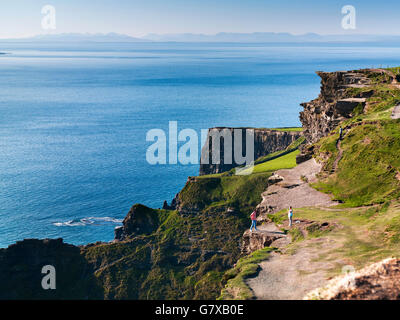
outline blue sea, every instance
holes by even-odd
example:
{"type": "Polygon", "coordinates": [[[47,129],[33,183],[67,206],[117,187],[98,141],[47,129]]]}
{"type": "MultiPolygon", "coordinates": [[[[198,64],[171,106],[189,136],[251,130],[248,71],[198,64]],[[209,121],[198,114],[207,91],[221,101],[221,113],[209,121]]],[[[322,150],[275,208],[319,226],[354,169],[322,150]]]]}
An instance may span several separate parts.
{"type": "Polygon", "coordinates": [[[79,244],[113,240],[113,229],[118,226],[133,204],[140,203],[157,208],[161,207],[164,200],[170,201],[184,185],[188,176],[198,175],[198,165],[151,165],[146,162],[146,151],[151,143],[146,141],[147,130],[159,128],[167,131],[169,121],[178,121],[178,130],[189,128],[197,130],[218,126],[239,126],[272,127],[301,126],[297,115],[301,110],[299,103],[315,98],[319,94],[320,82],[315,70],[329,71],[400,65],[400,48],[387,46],[324,44],[313,45],[275,44],[241,44],[125,43],[53,44],[37,43],[0,43],[0,51],[8,54],[0,56],[0,247],[6,247],[16,241],[28,238],[64,238],[66,243],[79,244]]]}

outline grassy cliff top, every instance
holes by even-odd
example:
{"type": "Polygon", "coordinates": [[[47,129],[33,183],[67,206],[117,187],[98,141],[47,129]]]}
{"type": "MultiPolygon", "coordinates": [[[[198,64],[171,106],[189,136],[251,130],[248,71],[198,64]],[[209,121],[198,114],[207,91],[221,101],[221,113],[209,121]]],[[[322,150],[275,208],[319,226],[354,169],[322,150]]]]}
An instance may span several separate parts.
{"type": "Polygon", "coordinates": [[[332,174],[325,174],[315,186],[319,190],[330,193],[338,200],[349,206],[358,206],[378,204],[399,198],[400,194],[400,136],[400,120],[391,118],[394,107],[400,104],[400,85],[396,82],[388,83],[378,77],[370,85],[363,88],[354,88],[348,89],[347,94],[351,97],[359,96],[363,92],[372,92],[366,102],[365,108],[356,110],[353,117],[343,122],[327,136],[315,144],[316,150],[315,157],[324,164],[325,173],[330,172],[332,174]],[[338,146],[339,127],[343,128],[343,138],[338,146]]]}
{"type": "MultiPolygon", "coordinates": [[[[295,208],[295,220],[312,221],[316,223],[329,223],[332,227],[323,232],[311,230],[305,232],[295,225],[289,233],[293,242],[284,249],[286,262],[304,260],[297,276],[318,273],[323,269],[327,277],[341,274],[344,266],[351,266],[358,269],[372,263],[392,256],[400,258],[400,120],[391,116],[394,108],[400,104],[400,87],[399,80],[400,68],[389,68],[389,75],[379,70],[362,70],[371,80],[371,84],[356,88],[346,88],[346,98],[356,98],[367,95],[365,107],[360,104],[353,110],[351,118],[343,120],[325,137],[308,147],[313,151],[314,156],[323,166],[317,182],[312,185],[316,189],[329,194],[341,203],[335,207],[326,208],[322,207],[295,208]],[[314,257],[311,261],[301,256],[302,251],[314,257]],[[343,130],[343,138],[339,139],[340,126],[343,130]]],[[[236,266],[227,272],[225,276],[230,279],[220,298],[254,298],[247,284],[246,278],[257,276],[258,263],[269,259],[271,248],[266,248],[241,259],[236,266]]],[[[283,228],[287,219],[287,210],[269,216],[275,223],[283,228]]],[[[291,154],[287,154],[277,160],[284,164],[291,154]]],[[[267,167],[273,163],[268,161],[259,165],[267,167]]],[[[287,269],[282,264],[282,274],[287,269]]]]}

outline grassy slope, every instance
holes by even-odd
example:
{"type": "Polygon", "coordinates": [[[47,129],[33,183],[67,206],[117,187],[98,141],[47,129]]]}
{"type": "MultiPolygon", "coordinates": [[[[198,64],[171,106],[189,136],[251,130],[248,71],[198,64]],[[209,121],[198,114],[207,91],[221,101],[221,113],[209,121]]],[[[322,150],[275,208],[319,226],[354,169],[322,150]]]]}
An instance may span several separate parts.
{"type": "MultiPolygon", "coordinates": [[[[319,246],[318,242],[309,241],[311,237],[325,238],[339,244],[323,250],[317,259],[323,261],[331,261],[335,267],[326,271],[332,276],[341,273],[343,266],[349,264],[358,268],[390,256],[400,257],[400,183],[399,179],[400,165],[400,120],[390,120],[391,109],[400,102],[400,90],[388,84],[382,84],[384,79],[374,76],[372,87],[348,90],[349,97],[355,96],[363,91],[375,90],[373,96],[368,99],[368,105],[365,111],[360,108],[354,111],[354,117],[341,124],[346,130],[346,135],[341,144],[343,155],[334,174],[325,174],[314,186],[321,191],[333,194],[334,198],[341,200],[343,204],[331,209],[317,208],[301,208],[295,210],[295,218],[312,220],[318,222],[330,222],[337,226],[331,230],[323,232],[310,232],[306,237],[295,227],[289,232],[294,240],[287,250],[288,254],[303,246],[319,246]]],[[[222,292],[221,298],[252,298],[252,293],[245,283],[245,279],[257,273],[258,261],[255,257],[268,257],[269,247],[265,252],[262,250],[242,259],[236,267],[226,273],[226,277],[233,277],[222,292]]],[[[322,162],[327,173],[331,170],[338,153],[336,143],[339,136],[339,127],[332,133],[315,144],[317,159],[322,162]]],[[[271,216],[272,220],[279,224],[288,217],[286,210],[271,216]]],[[[396,74],[400,73],[400,69],[396,69],[396,74]]]]}
{"type": "MultiPolygon", "coordinates": [[[[346,130],[346,134],[341,144],[343,151],[343,157],[339,162],[336,174],[332,175],[316,184],[315,187],[323,192],[332,193],[336,199],[343,201],[348,206],[360,206],[381,203],[386,200],[395,199],[400,196],[400,182],[396,177],[400,169],[400,120],[390,120],[391,111],[394,106],[400,102],[400,90],[388,84],[378,82],[370,87],[359,89],[352,89],[348,91],[349,96],[354,96],[363,91],[375,90],[373,96],[369,98],[365,112],[359,114],[341,124],[346,130]]],[[[331,135],[320,140],[317,144],[317,155],[320,159],[328,157],[324,162],[326,170],[330,170],[338,154],[336,147],[336,142],[338,138],[338,130],[334,130],[331,135]]]]}
{"type": "Polygon", "coordinates": [[[100,284],[106,289],[105,298],[110,299],[217,299],[227,281],[240,282],[249,271],[249,263],[255,263],[256,259],[265,258],[262,253],[257,253],[250,259],[246,259],[238,264],[234,272],[238,272],[234,279],[224,273],[240,259],[240,241],[244,230],[249,227],[249,214],[261,200],[261,193],[268,187],[268,179],[274,170],[294,165],[296,149],[304,140],[299,140],[286,150],[274,154],[271,159],[265,158],[257,171],[250,175],[238,176],[228,173],[197,177],[195,181],[188,182],[179,194],[179,198],[182,208],[189,212],[197,211],[197,213],[180,215],[177,211],[155,210],[159,215],[159,228],[150,235],[138,236],[126,242],[94,246],[83,249],[83,254],[97,268],[96,276],[100,284]]]}
{"type": "Polygon", "coordinates": [[[273,128],[269,130],[279,131],[294,132],[302,132],[303,130],[303,128],[301,127],[284,127],[280,128],[273,128]]]}
{"type": "Polygon", "coordinates": [[[184,206],[201,208],[198,213],[182,215],[175,211],[157,210],[160,216],[158,229],[151,234],[136,237],[126,242],[95,246],[84,249],[83,253],[89,261],[97,267],[96,277],[106,290],[105,298],[110,299],[214,299],[218,297],[223,286],[223,275],[240,257],[239,243],[244,230],[248,227],[248,216],[253,207],[261,200],[260,194],[266,187],[270,172],[241,177],[236,176],[198,180],[187,184],[180,194],[180,198],[184,206]],[[227,207],[235,208],[235,212],[228,212],[227,207]]]}
{"type": "MultiPolygon", "coordinates": [[[[330,261],[335,262],[335,267],[327,271],[329,275],[333,276],[339,274],[344,265],[352,265],[357,268],[361,268],[367,264],[392,256],[400,257],[400,204],[397,200],[379,205],[369,207],[347,208],[339,207],[331,209],[315,208],[301,208],[295,210],[295,219],[307,219],[319,222],[330,222],[338,226],[327,233],[321,234],[316,233],[308,235],[308,237],[299,239],[290,245],[292,250],[296,250],[297,247],[304,246],[319,246],[318,242],[311,242],[306,240],[315,237],[323,237],[340,245],[323,250],[317,260],[330,261]]],[[[285,219],[287,212],[280,212],[276,214],[276,219],[285,219]]]]}
{"type": "MultiPolygon", "coordinates": [[[[281,169],[287,169],[292,168],[296,166],[296,157],[299,153],[298,148],[305,142],[305,138],[301,137],[295,141],[284,150],[275,152],[262,157],[256,159],[253,173],[269,172],[274,171],[281,169]]],[[[197,178],[201,179],[216,178],[227,176],[231,176],[235,171],[235,169],[228,172],[218,174],[204,175],[197,178]]],[[[250,172],[250,171],[246,169],[243,173],[250,172]]]]}
{"type": "MultiPolygon", "coordinates": [[[[349,206],[356,206],[369,205],[383,202],[387,200],[398,198],[400,195],[400,181],[395,178],[400,169],[400,121],[381,120],[376,124],[367,124],[350,129],[342,143],[343,157],[339,163],[338,170],[336,174],[316,184],[316,186],[319,190],[333,194],[335,198],[342,201],[349,206]]],[[[334,159],[336,152],[334,152],[330,160],[334,159]]],[[[328,138],[323,142],[329,144],[329,138],[328,138]]],[[[328,149],[325,145],[324,150],[328,149]]]]}
{"type": "MultiPolygon", "coordinates": [[[[326,210],[319,208],[305,208],[296,210],[296,217],[320,221],[327,221],[338,223],[341,227],[329,233],[328,237],[343,243],[342,247],[320,257],[323,259],[341,259],[357,267],[361,267],[371,262],[390,256],[400,257],[400,183],[399,179],[400,165],[400,121],[390,119],[392,108],[400,102],[400,90],[386,82],[385,76],[370,75],[374,85],[365,88],[348,90],[349,97],[355,96],[361,92],[373,90],[373,95],[367,99],[367,106],[364,111],[356,109],[354,117],[341,124],[346,134],[341,143],[343,156],[339,162],[336,172],[322,178],[314,185],[319,190],[332,194],[334,198],[343,202],[334,210],[326,210]]],[[[316,145],[316,157],[323,162],[325,170],[330,171],[333,163],[338,155],[336,144],[339,135],[337,127],[331,135],[320,140],[316,145]]],[[[283,219],[287,213],[283,212],[277,215],[276,219],[283,219]]],[[[342,266],[338,265],[338,269],[330,271],[338,273],[342,266]]],[[[399,68],[392,68],[397,75],[399,68]]]]}
{"type": "Polygon", "coordinates": [[[288,169],[292,168],[296,166],[296,157],[300,152],[298,149],[287,154],[275,159],[256,165],[255,164],[254,171],[252,172],[257,173],[269,171],[275,171],[281,169],[288,169]]]}

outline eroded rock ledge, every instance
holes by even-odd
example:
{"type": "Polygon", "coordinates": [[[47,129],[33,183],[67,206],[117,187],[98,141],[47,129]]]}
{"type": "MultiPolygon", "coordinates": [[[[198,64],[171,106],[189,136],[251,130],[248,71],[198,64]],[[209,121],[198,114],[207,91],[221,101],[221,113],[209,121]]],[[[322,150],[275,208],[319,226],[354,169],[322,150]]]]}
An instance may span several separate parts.
{"type": "Polygon", "coordinates": [[[272,243],[286,236],[283,234],[267,232],[260,231],[254,232],[247,230],[243,236],[241,250],[242,254],[246,255],[250,254],[255,251],[271,246],[272,243]]]}
{"type": "Polygon", "coordinates": [[[313,143],[325,136],[343,120],[351,117],[354,109],[360,105],[364,109],[366,100],[374,91],[364,93],[356,97],[348,97],[348,88],[362,88],[371,85],[371,79],[367,76],[374,72],[373,70],[359,70],[357,71],[320,72],[316,72],[321,78],[321,91],[319,97],[311,101],[300,105],[304,107],[304,111],[300,113],[300,119],[303,125],[304,135],[309,143],[313,143]]]}
{"type": "Polygon", "coordinates": [[[330,281],[326,287],[314,290],[307,295],[304,299],[342,300],[398,300],[400,296],[400,289],[399,285],[400,279],[400,259],[390,258],[366,267],[356,272],[352,272],[335,278],[330,281]]]}

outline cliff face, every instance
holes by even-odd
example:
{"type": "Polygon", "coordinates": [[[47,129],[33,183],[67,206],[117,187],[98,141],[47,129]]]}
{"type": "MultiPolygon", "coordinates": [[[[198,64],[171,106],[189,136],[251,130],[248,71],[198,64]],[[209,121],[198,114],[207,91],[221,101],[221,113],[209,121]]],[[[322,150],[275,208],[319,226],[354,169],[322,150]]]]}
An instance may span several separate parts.
{"type": "Polygon", "coordinates": [[[103,298],[103,288],[98,286],[93,274],[93,270],[85,258],[80,254],[80,248],[72,245],[65,244],[62,239],[49,240],[51,239],[41,240],[30,239],[18,242],[10,246],[6,249],[0,249],[0,281],[1,285],[0,296],[0,300],[9,299],[99,299],[103,298]],[[41,285],[42,279],[47,275],[41,273],[42,268],[47,265],[54,266],[56,273],[56,290],[44,290],[41,285]]]}
{"type": "Polygon", "coordinates": [[[233,161],[227,161],[228,157],[225,155],[224,150],[225,142],[223,138],[220,139],[220,160],[213,164],[213,154],[218,153],[218,145],[213,144],[213,134],[216,132],[220,134],[223,130],[227,130],[232,138],[232,145],[235,146],[235,135],[233,134],[234,130],[241,130],[242,144],[243,153],[245,156],[246,144],[246,130],[250,129],[254,130],[254,152],[253,159],[255,160],[260,157],[265,156],[271,153],[285,149],[296,140],[301,137],[302,133],[297,131],[281,131],[266,129],[242,128],[210,128],[208,134],[206,142],[202,149],[202,152],[200,168],[200,175],[205,175],[225,172],[241,165],[236,162],[233,152],[233,148],[231,148],[231,153],[229,158],[233,161]],[[203,160],[208,158],[208,161],[203,160]]]}
{"type": "Polygon", "coordinates": [[[371,74],[371,70],[359,70],[357,71],[317,72],[321,79],[321,91],[318,98],[306,103],[300,105],[304,107],[304,111],[300,113],[300,119],[303,125],[304,135],[309,143],[313,143],[325,136],[343,120],[352,117],[355,108],[359,106],[363,109],[367,98],[374,92],[365,92],[357,97],[349,97],[346,91],[350,88],[361,88],[366,87],[371,83],[371,79],[367,76],[371,74]]]}

